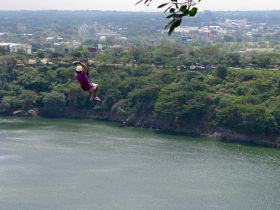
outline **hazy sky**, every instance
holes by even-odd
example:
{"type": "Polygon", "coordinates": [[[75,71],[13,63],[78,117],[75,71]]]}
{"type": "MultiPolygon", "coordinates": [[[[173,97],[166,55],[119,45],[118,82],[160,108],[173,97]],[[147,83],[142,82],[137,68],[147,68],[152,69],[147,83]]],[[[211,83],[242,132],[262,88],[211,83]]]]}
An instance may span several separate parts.
{"type": "MultiPolygon", "coordinates": [[[[135,3],[139,0],[0,0],[0,10],[65,10],[111,10],[134,11],[160,11],[162,10],[156,9],[156,5],[158,5],[162,2],[167,2],[170,0],[153,0],[154,2],[150,7],[140,6],[135,6],[135,3]]],[[[210,10],[270,10],[280,10],[280,0],[220,0],[202,0],[199,6],[200,11],[205,9],[210,10]]]]}

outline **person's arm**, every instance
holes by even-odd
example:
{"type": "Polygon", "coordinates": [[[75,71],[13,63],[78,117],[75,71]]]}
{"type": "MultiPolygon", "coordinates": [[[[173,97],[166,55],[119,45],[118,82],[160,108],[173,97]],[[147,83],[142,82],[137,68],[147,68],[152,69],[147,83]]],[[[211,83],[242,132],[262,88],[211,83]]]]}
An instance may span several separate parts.
{"type": "Polygon", "coordinates": [[[88,72],[88,66],[85,64],[81,62],[78,64],[81,65],[83,69],[83,71],[88,72]]]}

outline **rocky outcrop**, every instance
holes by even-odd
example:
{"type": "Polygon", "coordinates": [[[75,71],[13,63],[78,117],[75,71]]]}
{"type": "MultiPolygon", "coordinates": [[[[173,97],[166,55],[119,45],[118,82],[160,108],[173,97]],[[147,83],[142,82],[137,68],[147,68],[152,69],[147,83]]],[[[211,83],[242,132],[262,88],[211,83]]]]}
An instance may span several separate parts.
{"type": "MultiPolygon", "coordinates": [[[[69,118],[84,119],[95,119],[111,121],[119,122],[123,124],[136,127],[140,127],[151,128],[165,132],[174,133],[179,134],[177,133],[193,136],[201,136],[214,137],[223,141],[236,142],[244,144],[257,145],[271,147],[280,148],[280,137],[274,136],[252,136],[240,133],[224,128],[220,128],[203,122],[203,120],[196,122],[191,122],[187,124],[183,125],[176,125],[165,120],[165,121],[158,119],[152,115],[145,115],[137,116],[136,114],[132,114],[128,116],[123,116],[119,114],[113,109],[110,113],[96,112],[85,110],[79,110],[68,108],[66,108],[63,113],[63,117],[69,118]]],[[[45,113],[40,113],[38,109],[31,109],[27,110],[16,110],[11,114],[18,116],[36,116],[40,115],[45,117],[49,117],[43,114],[45,113]]]]}
{"type": "Polygon", "coordinates": [[[32,117],[38,116],[39,110],[37,109],[33,109],[25,110],[19,109],[21,110],[16,110],[12,112],[12,115],[17,116],[34,116],[32,117]]]}
{"type": "Polygon", "coordinates": [[[185,125],[177,126],[171,123],[164,121],[158,119],[151,115],[145,116],[137,116],[134,114],[127,116],[119,116],[116,112],[106,113],[95,113],[91,111],[86,111],[76,112],[73,110],[68,110],[65,117],[77,118],[81,118],[98,119],[119,122],[123,124],[136,127],[140,127],[151,128],[165,132],[174,133],[179,134],[177,133],[193,136],[201,136],[214,137],[223,141],[232,142],[236,142],[244,144],[255,145],[270,147],[280,148],[280,137],[270,136],[251,136],[244,134],[239,133],[228,129],[223,128],[219,128],[215,126],[200,122],[195,122],[189,123],[185,125]]]}
{"type": "Polygon", "coordinates": [[[217,128],[215,133],[212,134],[213,137],[213,135],[220,138],[221,140],[231,142],[236,142],[244,144],[248,144],[252,145],[252,144],[256,145],[263,146],[271,147],[280,148],[280,137],[274,136],[251,136],[244,134],[239,133],[228,129],[221,128],[217,128]]]}

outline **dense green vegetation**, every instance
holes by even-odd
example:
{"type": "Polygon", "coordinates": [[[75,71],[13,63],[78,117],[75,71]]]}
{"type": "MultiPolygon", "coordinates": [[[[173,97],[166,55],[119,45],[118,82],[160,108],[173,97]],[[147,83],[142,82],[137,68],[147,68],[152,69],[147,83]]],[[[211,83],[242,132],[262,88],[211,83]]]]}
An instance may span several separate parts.
{"type": "Polygon", "coordinates": [[[28,55],[22,50],[12,54],[7,47],[0,47],[0,114],[11,114],[16,110],[38,109],[41,115],[51,117],[85,117],[115,120],[139,126],[150,126],[170,131],[187,132],[197,131],[197,133],[220,130],[216,128],[225,128],[253,136],[277,136],[280,132],[279,94],[280,86],[280,73],[279,12],[271,11],[266,13],[254,12],[215,12],[205,11],[186,21],[188,27],[195,26],[201,29],[207,27],[209,23],[223,27],[226,18],[239,19],[247,19],[249,26],[244,28],[226,29],[225,33],[211,33],[212,41],[207,33],[195,32],[187,32],[187,41],[182,34],[176,32],[169,38],[162,29],[165,22],[162,13],[146,13],[83,11],[31,11],[5,12],[1,11],[0,16],[0,42],[15,42],[32,45],[32,54],[28,55]],[[74,69],[72,63],[75,59],[90,63],[95,63],[97,67],[91,66],[90,71],[94,81],[101,85],[100,97],[103,101],[99,104],[90,103],[88,94],[84,92],[74,80],[74,69]],[[109,32],[105,41],[101,36],[109,32]]]}
{"type": "MultiPolygon", "coordinates": [[[[0,108],[2,114],[11,114],[14,110],[21,109],[39,108],[42,115],[47,116],[66,116],[70,113],[78,113],[90,112],[104,119],[112,117],[119,120],[133,122],[140,119],[144,119],[154,126],[164,129],[173,130],[194,126],[201,127],[220,127],[227,128],[250,135],[276,135],[280,133],[280,72],[275,70],[265,70],[229,68],[224,65],[233,66],[248,58],[243,58],[237,55],[227,55],[215,47],[198,48],[187,52],[177,47],[172,48],[170,45],[153,48],[134,48],[124,51],[120,49],[107,51],[91,56],[96,60],[97,68],[89,68],[95,82],[101,85],[100,97],[104,100],[100,105],[89,102],[89,96],[81,90],[78,84],[74,82],[74,67],[70,66],[50,65],[33,66],[29,65],[16,65],[18,59],[25,60],[33,56],[20,53],[2,56],[3,63],[0,68],[0,108]],[[182,60],[190,63],[198,61],[203,64],[212,64],[225,63],[212,70],[192,71],[179,66],[182,60]],[[129,64],[128,60],[135,60],[129,64]]],[[[80,48],[81,59],[85,59],[89,56],[80,48]]],[[[74,60],[76,53],[65,56],[69,60],[74,60]]]]}

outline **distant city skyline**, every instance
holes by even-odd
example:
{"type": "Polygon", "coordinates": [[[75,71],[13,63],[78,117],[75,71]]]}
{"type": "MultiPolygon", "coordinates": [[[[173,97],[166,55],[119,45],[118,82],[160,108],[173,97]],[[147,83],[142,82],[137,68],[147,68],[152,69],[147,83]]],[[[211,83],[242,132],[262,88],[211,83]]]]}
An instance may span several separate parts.
{"type": "MultiPolygon", "coordinates": [[[[92,0],[81,0],[77,1],[61,0],[50,0],[46,1],[34,0],[11,0],[2,2],[1,1],[0,10],[94,10],[135,11],[157,11],[159,12],[163,10],[157,9],[157,5],[161,4],[163,2],[167,2],[170,0],[152,0],[154,1],[151,6],[147,7],[143,5],[134,5],[139,0],[123,0],[119,1],[113,0],[100,1],[92,0]]],[[[198,7],[200,11],[206,10],[225,11],[264,10],[280,10],[280,0],[268,0],[264,1],[258,0],[202,0],[198,7]]]]}

